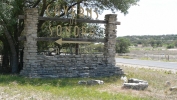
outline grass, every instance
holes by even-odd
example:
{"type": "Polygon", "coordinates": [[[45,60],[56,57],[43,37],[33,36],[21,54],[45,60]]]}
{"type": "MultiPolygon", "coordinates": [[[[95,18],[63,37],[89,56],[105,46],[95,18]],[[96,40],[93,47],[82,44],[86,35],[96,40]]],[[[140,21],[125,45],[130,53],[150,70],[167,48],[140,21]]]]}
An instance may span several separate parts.
{"type": "Polygon", "coordinates": [[[120,79],[120,77],[118,76],[107,77],[91,78],[73,78],[45,79],[33,79],[20,76],[16,75],[5,75],[1,74],[0,77],[0,99],[6,99],[6,100],[10,99],[14,100],[15,99],[19,99],[24,100],[22,99],[31,100],[171,100],[169,99],[175,100],[177,93],[175,92],[168,91],[169,87],[165,87],[164,85],[166,81],[170,81],[172,85],[177,85],[177,81],[176,79],[177,75],[167,71],[159,71],[150,69],[142,68],[135,68],[131,67],[121,66],[127,75],[128,78],[137,78],[141,79],[146,80],[149,82],[149,86],[146,90],[142,91],[138,91],[129,89],[122,89],[121,87],[123,83],[120,79]],[[92,79],[98,79],[103,80],[105,84],[101,85],[87,86],[89,85],[78,85],[78,81],[81,80],[89,80],[92,79]]]}
{"type": "MultiPolygon", "coordinates": [[[[21,76],[15,75],[0,75],[0,99],[18,99],[37,100],[119,100],[138,100],[145,100],[147,99],[139,96],[135,96],[122,93],[115,93],[103,90],[106,87],[114,84],[115,85],[120,82],[120,77],[108,77],[100,78],[98,79],[104,80],[105,84],[103,85],[88,86],[86,85],[78,85],[78,81],[81,80],[88,80],[92,78],[76,78],[48,79],[36,79],[26,78],[21,76]]],[[[99,78],[95,78],[93,79],[97,79],[99,78]]]]}
{"type": "Polygon", "coordinates": [[[177,86],[177,81],[176,76],[177,78],[177,73],[172,73],[172,71],[155,69],[142,68],[134,67],[130,67],[122,66],[123,69],[126,74],[127,72],[127,77],[136,78],[148,81],[149,85],[148,89],[145,91],[141,91],[143,92],[149,96],[152,98],[150,99],[154,99],[158,98],[160,100],[177,100],[177,91],[170,91],[169,88],[175,86],[177,86]],[[168,80],[171,84],[171,86],[167,86],[166,83],[168,80]]]}
{"type": "MultiPolygon", "coordinates": [[[[169,50],[163,47],[151,48],[153,47],[130,47],[130,53],[126,53],[125,55],[129,56],[128,58],[136,59],[149,60],[163,61],[168,62],[177,62],[177,57],[176,50],[169,50]]],[[[120,55],[119,57],[121,57],[120,55]]]]}

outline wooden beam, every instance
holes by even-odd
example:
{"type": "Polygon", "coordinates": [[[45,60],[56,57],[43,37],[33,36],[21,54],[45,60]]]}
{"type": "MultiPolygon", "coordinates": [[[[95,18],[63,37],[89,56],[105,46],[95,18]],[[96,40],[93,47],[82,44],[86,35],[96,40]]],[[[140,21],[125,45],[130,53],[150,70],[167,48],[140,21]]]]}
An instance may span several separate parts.
{"type": "Polygon", "coordinates": [[[116,25],[121,25],[121,22],[115,22],[116,25]]]}
{"type": "MultiPolygon", "coordinates": [[[[56,21],[69,22],[73,19],[62,18],[54,17],[39,17],[39,20],[45,20],[56,21]]],[[[83,22],[88,23],[95,23],[104,24],[108,22],[104,20],[97,20],[83,19],[76,19],[76,22],[85,23],[83,22]]]]}
{"type": "MultiPolygon", "coordinates": [[[[105,39],[90,39],[76,38],[62,38],[63,41],[75,41],[88,42],[105,42],[105,39]]],[[[55,41],[61,38],[59,37],[38,37],[37,36],[36,41],[55,41]]],[[[20,37],[18,37],[18,40],[21,41],[26,41],[26,37],[24,36],[20,37]]]]}
{"type": "MultiPolygon", "coordinates": [[[[72,19],[65,18],[51,17],[45,17],[39,16],[38,20],[39,19],[40,20],[44,20],[57,21],[66,22],[70,22],[71,20],[72,19]]],[[[86,23],[95,23],[104,24],[109,23],[107,21],[103,20],[97,20],[83,19],[76,19],[77,22],[86,23]]],[[[26,17],[23,15],[19,15],[18,17],[19,19],[23,19],[26,17]]],[[[114,22],[114,24],[119,25],[120,25],[120,22],[114,22]]]]}
{"type": "Polygon", "coordinates": [[[61,38],[59,37],[37,37],[37,39],[35,40],[40,41],[55,41],[61,38]]]}

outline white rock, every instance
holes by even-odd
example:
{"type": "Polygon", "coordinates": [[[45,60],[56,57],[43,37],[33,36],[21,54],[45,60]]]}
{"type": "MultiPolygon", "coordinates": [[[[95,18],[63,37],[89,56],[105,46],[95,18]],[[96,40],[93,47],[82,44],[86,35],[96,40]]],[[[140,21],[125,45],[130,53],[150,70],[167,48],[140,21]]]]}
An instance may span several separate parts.
{"type": "Polygon", "coordinates": [[[171,86],[171,83],[168,81],[166,81],[165,86],[167,87],[171,86]]]}
{"type": "Polygon", "coordinates": [[[124,83],[127,83],[127,77],[126,76],[122,76],[121,79],[122,81],[123,79],[124,83]]]}
{"type": "Polygon", "coordinates": [[[81,85],[87,84],[87,81],[82,80],[77,83],[81,85]]]}
{"type": "Polygon", "coordinates": [[[177,86],[173,87],[172,87],[168,90],[173,91],[177,91],[177,86]]]}
{"type": "Polygon", "coordinates": [[[94,85],[99,84],[97,85],[104,84],[104,81],[100,80],[90,80],[86,81],[82,80],[77,83],[81,85],[82,85],[86,84],[84,85],[88,84],[86,85],[94,85]]]}
{"type": "Polygon", "coordinates": [[[128,83],[124,83],[123,86],[123,88],[129,89],[142,90],[146,89],[148,86],[148,82],[146,81],[133,78],[130,78],[128,81],[128,83]]]}

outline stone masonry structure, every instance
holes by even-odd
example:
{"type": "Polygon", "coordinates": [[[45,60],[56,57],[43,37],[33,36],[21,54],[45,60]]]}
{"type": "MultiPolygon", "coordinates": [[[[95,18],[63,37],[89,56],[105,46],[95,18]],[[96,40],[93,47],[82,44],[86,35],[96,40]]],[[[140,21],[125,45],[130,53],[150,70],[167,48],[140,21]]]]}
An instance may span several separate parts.
{"type": "Polygon", "coordinates": [[[19,73],[24,76],[35,78],[46,77],[53,77],[58,78],[63,77],[61,78],[68,77],[96,77],[103,76],[122,75],[123,71],[119,67],[115,66],[115,53],[116,33],[116,28],[117,28],[115,23],[117,20],[117,15],[113,14],[110,14],[105,16],[105,20],[109,22],[105,25],[105,38],[106,42],[104,44],[104,54],[102,55],[96,55],[92,54],[88,55],[59,55],[51,56],[41,55],[37,55],[37,40],[36,42],[37,34],[38,13],[38,10],[34,8],[29,8],[31,9],[26,9],[25,18],[25,26],[24,33],[25,31],[26,40],[24,44],[23,70],[19,73]]]}
{"type": "Polygon", "coordinates": [[[116,50],[115,52],[116,38],[117,37],[116,34],[117,32],[116,31],[117,27],[115,23],[117,20],[117,15],[115,14],[109,14],[105,16],[105,20],[109,21],[108,22],[105,26],[105,36],[106,42],[104,44],[104,55],[106,56],[107,60],[107,64],[111,64],[111,66],[115,66],[115,60],[116,50]]]}
{"type": "Polygon", "coordinates": [[[26,9],[24,23],[25,25],[24,30],[26,38],[26,41],[24,43],[24,53],[23,62],[24,66],[22,71],[21,72],[22,75],[31,77],[34,76],[34,71],[38,66],[39,64],[37,60],[37,42],[36,40],[37,36],[37,32],[38,16],[38,10],[34,8],[30,8],[32,9],[26,9]]]}

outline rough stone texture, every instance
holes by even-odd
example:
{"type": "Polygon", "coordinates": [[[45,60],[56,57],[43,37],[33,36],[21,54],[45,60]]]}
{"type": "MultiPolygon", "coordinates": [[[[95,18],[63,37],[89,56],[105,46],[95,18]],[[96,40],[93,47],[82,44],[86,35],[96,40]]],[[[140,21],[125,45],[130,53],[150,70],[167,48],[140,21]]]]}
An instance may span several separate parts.
{"type": "Polygon", "coordinates": [[[30,74],[34,76],[29,76],[32,77],[36,78],[41,77],[62,77],[60,78],[69,77],[93,77],[104,76],[119,75],[123,74],[122,69],[119,69],[121,68],[110,65],[108,66],[106,63],[106,59],[104,56],[90,55],[57,55],[53,56],[37,55],[36,58],[38,59],[38,63],[37,65],[33,64],[32,63],[27,65],[26,67],[31,68],[31,70],[26,70],[27,72],[31,71],[30,74]],[[98,59],[101,59],[101,61],[96,60],[98,59]]]}
{"type": "Polygon", "coordinates": [[[149,83],[147,81],[141,80],[134,78],[130,78],[129,80],[128,78],[128,83],[149,83]]]}
{"type": "Polygon", "coordinates": [[[142,90],[146,89],[148,86],[148,82],[146,81],[133,78],[130,78],[128,81],[128,83],[124,83],[123,86],[123,88],[129,89],[142,90]]]}
{"type": "Polygon", "coordinates": [[[109,21],[108,22],[105,26],[105,36],[106,42],[104,44],[104,55],[108,58],[106,62],[107,62],[107,64],[115,65],[115,60],[116,50],[115,52],[116,39],[117,35],[116,37],[117,30],[116,32],[117,26],[114,24],[117,20],[117,15],[115,14],[107,14],[109,15],[105,15],[105,20],[109,21]]]}
{"type": "Polygon", "coordinates": [[[177,86],[173,86],[175,87],[170,87],[169,91],[170,90],[171,91],[177,91],[177,86]]]}
{"type": "Polygon", "coordinates": [[[24,76],[33,77],[33,78],[48,77],[56,78],[59,77],[92,77],[105,76],[120,75],[124,74],[121,68],[115,66],[115,53],[116,33],[116,25],[112,23],[117,21],[116,17],[118,16],[114,14],[104,16],[106,21],[107,19],[108,23],[106,26],[105,33],[107,42],[105,44],[104,51],[105,49],[104,55],[91,55],[93,54],[87,55],[59,55],[51,56],[41,55],[37,55],[37,45],[36,47],[37,40],[36,42],[37,34],[38,13],[38,10],[34,8],[32,9],[26,9],[25,18],[25,29],[26,40],[24,46],[24,62],[23,69],[20,74],[24,76]]]}
{"type": "Polygon", "coordinates": [[[82,80],[78,82],[78,84],[83,85],[99,85],[104,84],[104,81],[100,80],[92,80],[84,81],[86,80],[82,80]]]}
{"type": "Polygon", "coordinates": [[[20,73],[21,75],[28,76],[34,76],[34,70],[38,65],[38,61],[36,55],[37,57],[37,40],[36,42],[37,35],[37,31],[38,15],[38,10],[34,8],[30,8],[32,9],[26,9],[24,22],[25,26],[24,30],[26,38],[26,41],[24,43],[24,50],[23,65],[23,69],[20,73]]]}

